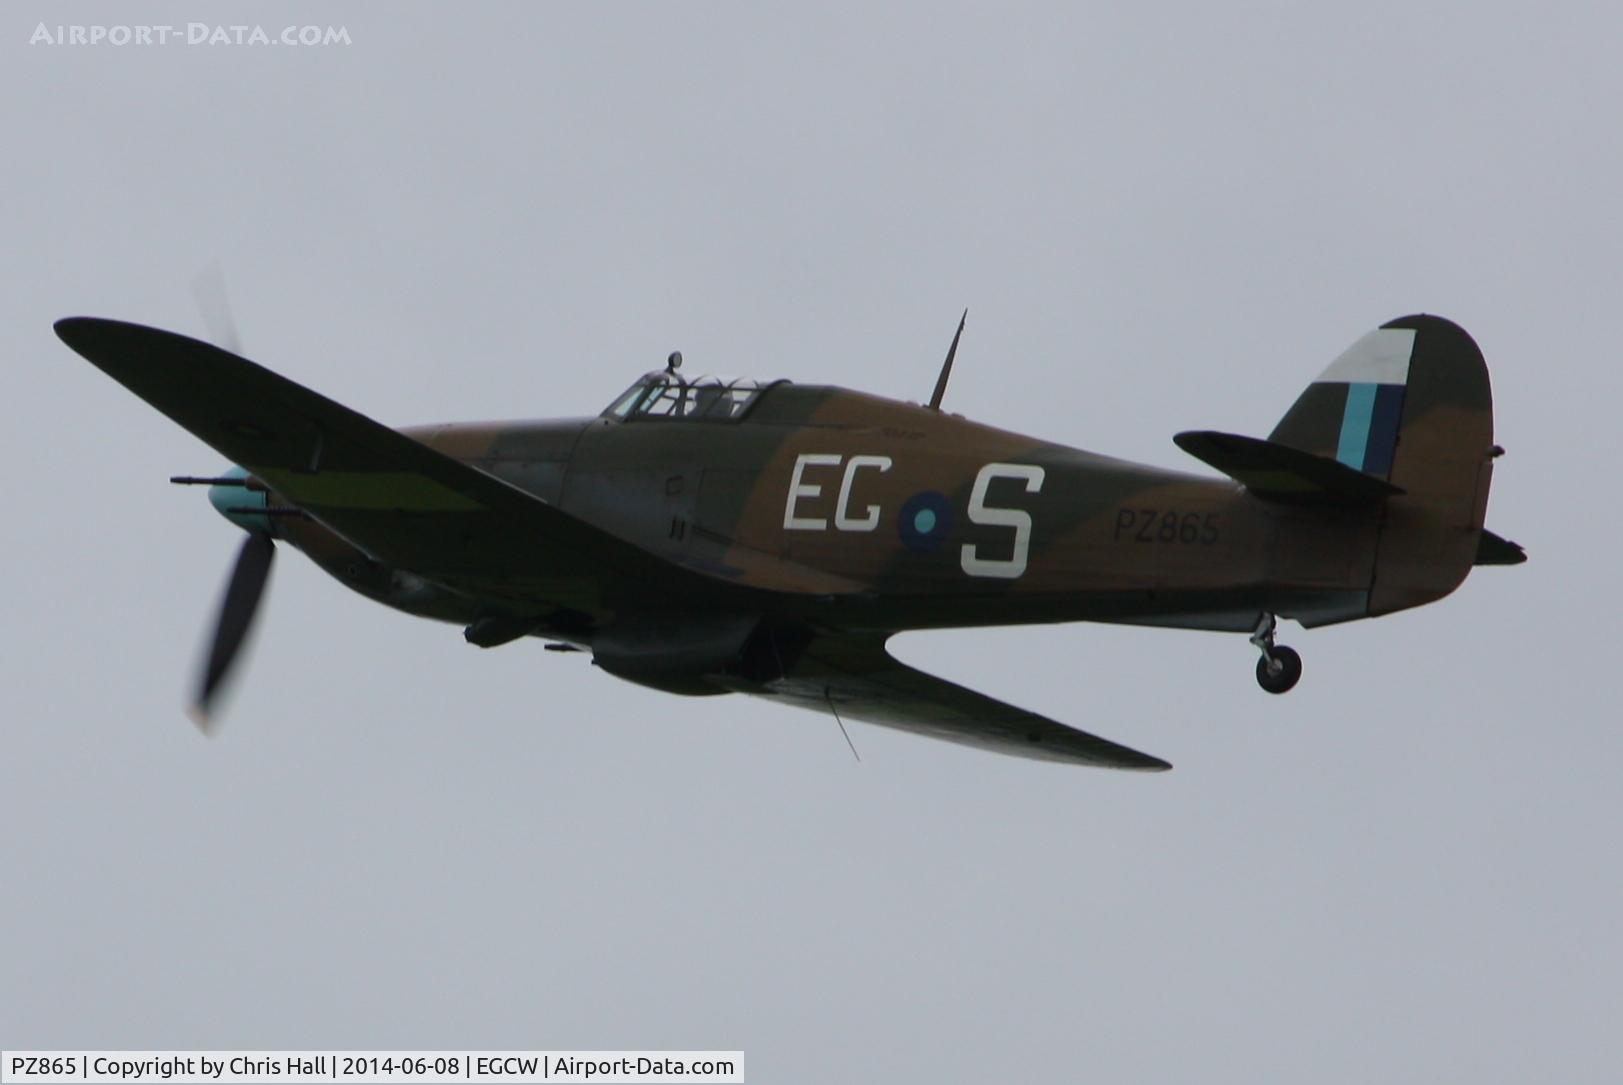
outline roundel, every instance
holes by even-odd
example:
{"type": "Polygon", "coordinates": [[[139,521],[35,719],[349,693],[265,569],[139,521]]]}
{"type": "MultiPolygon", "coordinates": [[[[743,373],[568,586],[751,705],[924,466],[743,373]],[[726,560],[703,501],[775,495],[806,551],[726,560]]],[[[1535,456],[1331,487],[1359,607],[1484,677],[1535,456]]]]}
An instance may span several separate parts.
{"type": "Polygon", "coordinates": [[[907,548],[915,552],[928,553],[936,550],[950,533],[955,521],[950,501],[942,494],[930,490],[913,495],[903,504],[898,516],[898,530],[901,540],[907,548]]]}

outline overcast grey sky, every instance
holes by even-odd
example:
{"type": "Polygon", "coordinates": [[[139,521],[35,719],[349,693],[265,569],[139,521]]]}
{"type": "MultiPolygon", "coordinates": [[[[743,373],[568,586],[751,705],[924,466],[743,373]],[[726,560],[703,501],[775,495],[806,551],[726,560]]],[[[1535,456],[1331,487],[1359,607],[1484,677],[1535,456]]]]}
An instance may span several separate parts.
{"type": "Polygon", "coordinates": [[[343,24],[353,43],[329,49],[30,47],[36,23],[135,21],[134,7],[18,2],[0,19],[0,182],[4,637],[0,660],[0,1045],[36,1047],[744,1048],[752,1081],[1616,1081],[1623,1014],[1618,446],[1623,77],[1617,6],[1389,5],[726,6],[151,6],[148,23],[343,24]],[[1303,683],[1284,699],[1259,692],[1243,637],[1085,626],[907,636],[894,646],[910,662],[1172,760],[1173,773],[1148,777],[1007,759],[855,724],[856,765],[832,721],[750,700],[666,698],[525,643],[487,652],[349,594],[294,553],[284,554],[223,734],[204,741],[181,715],[187,681],[239,535],[168,474],[219,469],[217,456],[62,347],[50,322],[84,312],[202,333],[188,283],[211,260],[224,266],[247,355],[389,423],[590,413],[677,347],[697,369],[838,383],[914,400],[928,394],[961,306],[972,309],[947,405],[974,418],[1096,450],[1189,469],[1170,435],[1197,426],[1265,435],[1306,382],[1360,333],[1405,312],[1435,311],[1469,328],[1490,360],[1502,445],[1488,524],[1529,547],[1528,566],[1479,570],[1446,602],[1376,622],[1283,635],[1306,659],[1303,683]]]}

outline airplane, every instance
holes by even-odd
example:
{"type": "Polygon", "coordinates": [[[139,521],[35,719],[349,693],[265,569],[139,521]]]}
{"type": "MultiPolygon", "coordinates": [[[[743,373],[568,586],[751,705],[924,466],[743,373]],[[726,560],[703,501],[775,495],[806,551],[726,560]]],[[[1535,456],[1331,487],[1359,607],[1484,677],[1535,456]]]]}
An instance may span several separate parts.
{"type": "Polygon", "coordinates": [[[1448,596],[1476,565],[1521,564],[1525,550],[1483,527],[1494,459],[1491,390],[1482,351],[1460,326],[1434,315],[1412,315],[1385,323],[1342,352],[1296,400],[1266,440],[1206,429],[1176,433],[1176,444],[1222,477],[1162,470],[983,425],[940,408],[965,322],[961,319],[929,402],[921,406],[828,385],[683,375],[678,352],[591,417],[389,428],[215,344],[110,318],[68,317],[53,325],[62,342],[238,466],[212,477],[176,476],[175,483],[206,486],[214,508],[247,534],[226,589],[191,713],[203,728],[261,600],[278,542],[293,546],[349,589],[408,614],[463,626],[465,641],[484,648],[540,637],[550,650],[590,652],[593,664],[618,678],[677,695],[745,694],[859,720],[1023,757],[1128,770],[1168,770],[1170,763],[901,664],[885,646],[899,631],[1086,621],[1244,633],[1257,651],[1256,682],[1271,695],[1290,691],[1302,674],[1300,654],[1274,640],[1281,617],[1308,628],[1390,614],[1448,596]]]}

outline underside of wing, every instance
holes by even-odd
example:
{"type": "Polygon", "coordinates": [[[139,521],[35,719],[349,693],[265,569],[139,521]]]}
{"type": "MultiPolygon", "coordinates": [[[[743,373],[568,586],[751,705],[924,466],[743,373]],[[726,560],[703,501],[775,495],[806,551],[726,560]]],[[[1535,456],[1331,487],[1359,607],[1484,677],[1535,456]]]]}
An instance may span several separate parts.
{"type": "Polygon", "coordinates": [[[884,636],[822,633],[793,654],[784,676],[760,683],[740,679],[725,683],[733,690],[810,709],[1015,756],[1125,770],[1159,771],[1171,768],[1168,762],[994,699],[903,664],[885,651],[884,636]]]}
{"type": "Polygon", "coordinates": [[[119,321],[80,317],[58,321],[55,331],[68,346],[206,443],[265,482],[277,494],[382,563],[482,597],[577,610],[587,614],[702,596],[712,603],[737,587],[676,565],[570,515],[533,496],[225,350],[177,334],[119,321]]]}

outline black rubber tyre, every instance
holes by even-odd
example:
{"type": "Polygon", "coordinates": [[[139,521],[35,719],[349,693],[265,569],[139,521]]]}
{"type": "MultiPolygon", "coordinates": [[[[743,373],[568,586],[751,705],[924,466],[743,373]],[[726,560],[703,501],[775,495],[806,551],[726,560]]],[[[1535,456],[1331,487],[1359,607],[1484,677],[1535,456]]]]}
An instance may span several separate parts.
{"type": "Polygon", "coordinates": [[[1257,681],[1261,688],[1272,694],[1282,694],[1291,690],[1300,679],[1302,672],[1302,662],[1298,652],[1288,647],[1280,645],[1272,649],[1273,656],[1281,665],[1281,669],[1274,673],[1270,673],[1267,659],[1259,658],[1256,670],[1257,681]]]}

